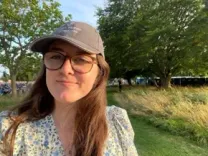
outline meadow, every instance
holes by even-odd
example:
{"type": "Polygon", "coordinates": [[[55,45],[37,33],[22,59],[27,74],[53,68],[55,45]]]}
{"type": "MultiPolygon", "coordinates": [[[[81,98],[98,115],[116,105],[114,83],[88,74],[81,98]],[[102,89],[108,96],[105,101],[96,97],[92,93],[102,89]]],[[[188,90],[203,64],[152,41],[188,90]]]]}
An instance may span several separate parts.
{"type": "Polygon", "coordinates": [[[109,105],[116,105],[127,110],[133,127],[135,132],[135,143],[140,154],[146,156],[150,155],[157,156],[173,156],[177,155],[184,156],[203,156],[207,155],[208,151],[207,146],[208,148],[208,87],[201,87],[197,88],[189,87],[176,87],[166,90],[160,89],[153,87],[124,87],[123,91],[120,93],[116,87],[108,88],[108,99],[109,105]]]}

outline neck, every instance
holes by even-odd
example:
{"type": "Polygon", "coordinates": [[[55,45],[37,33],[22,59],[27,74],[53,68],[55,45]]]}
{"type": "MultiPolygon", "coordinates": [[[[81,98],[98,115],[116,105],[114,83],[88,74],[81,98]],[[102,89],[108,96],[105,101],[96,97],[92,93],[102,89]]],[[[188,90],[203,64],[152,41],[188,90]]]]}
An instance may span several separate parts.
{"type": "Polygon", "coordinates": [[[56,101],[55,102],[55,108],[53,112],[52,111],[52,115],[54,119],[56,125],[58,129],[73,129],[74,127],[76,112],[76,103],[64,104],[60,102],[56,101]]]}

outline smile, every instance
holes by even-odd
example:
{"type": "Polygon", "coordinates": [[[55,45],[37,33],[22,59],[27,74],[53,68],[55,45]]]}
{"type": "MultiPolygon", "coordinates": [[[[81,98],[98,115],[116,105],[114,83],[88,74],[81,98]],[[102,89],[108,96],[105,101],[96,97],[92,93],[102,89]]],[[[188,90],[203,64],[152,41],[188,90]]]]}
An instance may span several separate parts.
{"type": "Polygon", "coordinates": [[[75,82],[61,80],[57,80],[56,82],[63,85],[68,86],[73,86],[79,84],[75,82]]]}

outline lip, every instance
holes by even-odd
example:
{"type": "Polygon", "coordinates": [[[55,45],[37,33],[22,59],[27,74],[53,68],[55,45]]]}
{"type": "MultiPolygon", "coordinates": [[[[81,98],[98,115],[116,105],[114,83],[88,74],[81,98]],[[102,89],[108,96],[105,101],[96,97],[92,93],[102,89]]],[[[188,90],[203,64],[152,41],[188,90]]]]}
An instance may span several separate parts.
{"type": "Polygon", "coordinates": [[[57,82],[64,83],[71,83],[78,84],[76,82],[65,80],[56,80],[57,82]]]}
{"type": "Polygon", "coordinates": [[[69,86],[72,85],[77,85],[79,83],[76,82],[64,80],[56,80],[56,82],[61,84],[69,86]]]}

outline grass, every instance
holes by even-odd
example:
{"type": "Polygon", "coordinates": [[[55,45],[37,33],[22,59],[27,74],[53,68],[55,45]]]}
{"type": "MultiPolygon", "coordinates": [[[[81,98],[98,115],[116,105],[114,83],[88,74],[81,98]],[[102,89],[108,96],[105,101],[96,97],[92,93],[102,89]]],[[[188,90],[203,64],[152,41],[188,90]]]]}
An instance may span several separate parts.
{"type": "Polygon", "coordinates": [[[0,111],[7,109],[16,104],[20,101],[22,97],[15,97],[15,98],[10,95],[6,95],[4,96],[0,96],[0,111]]]}
{"type": "MultiPolygon", "coordinates": [[[[145,117],[140,114],[132,113],[135,108],[131,108],[133,104],[129,103],[126,103],[126,102],[123,98],[119,100],[117,99],[119,94],[120,96],[119,97],[123,96],[123,93],[118,93],[116,88],[110,88],[108,94],[108,101],[109,105],[116,105],[127,109],[128,111],[131,122],[134,129],[135,135],[135,144],[139,154],[142,156],[177,156],[206,156],[208,152],[208,151],[207,147],[203,147],[199,146],[194,142],[189,139],[176,135],[174,135],[160,128],[156,128],[156,127],[151,125],[153,124],[145,118],[145,117]]],[[[139,94],[143,95],[143,96],[147,95],[149,91],[144,89],[139,90],[139,94]]],[[[131,90],[127,90],[127,92],[130,92],[134,90],[132,88],[131,90]]],[[[130,99],[129,102],[131,102],[130,99]]]]}
{"type": "Polygon", "coordinates": [[[203,146],[208,146],[208,103],[207,99],[208,95],[208,87],[196,88],[174,88],[170,90],[159,90],[155,88],[151,87],[146,88],[139,87],[141,88],[127,88],[121,93],[116,92],[112,93],[115,100],[120,106],[128,110],[132,114],[139,116],[145,120],[149,123],[159,128],[170,132],[176,135],[180,135],[188,138],[203,146]]]}
{"type": "Polygon", "coordinates": [[[186,139],[179,136],[172,135],[168,132],[162,131],[148,124],[138,117],[129,116],[135,133],[135,144],[139,154],[142,156],[207,156],[207,152],[208,152],[207,148],[198,146],[186,139]]]}

